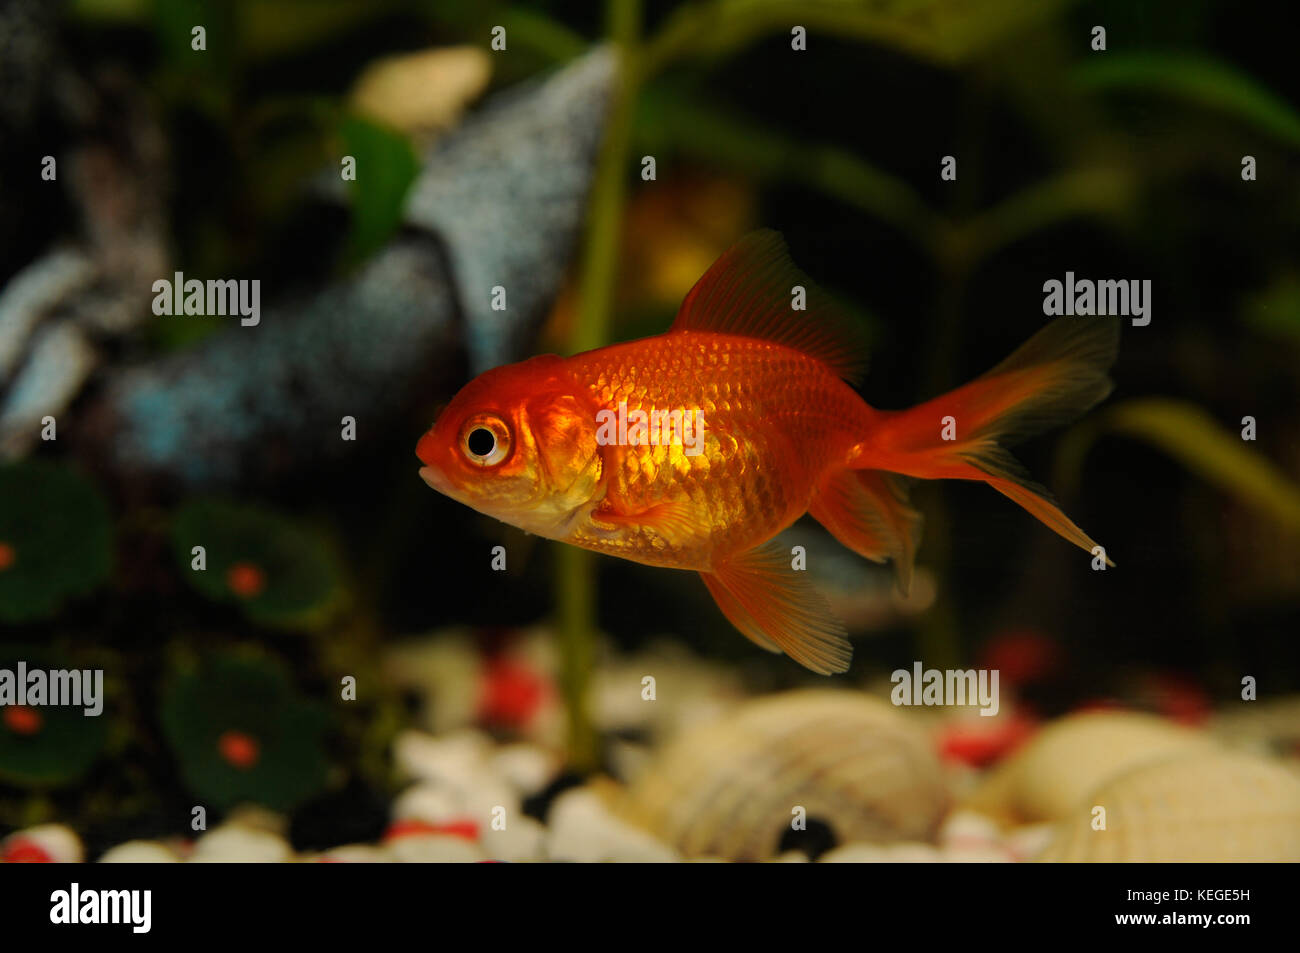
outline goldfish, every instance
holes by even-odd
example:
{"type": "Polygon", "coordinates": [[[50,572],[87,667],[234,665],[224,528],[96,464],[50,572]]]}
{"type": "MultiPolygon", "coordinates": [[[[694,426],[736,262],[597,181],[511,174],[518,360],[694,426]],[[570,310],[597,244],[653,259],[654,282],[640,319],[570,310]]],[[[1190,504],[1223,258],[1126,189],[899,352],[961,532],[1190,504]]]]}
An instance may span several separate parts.
{"type": "Polygon", "coordinates": [[[1005,449],[1007,445],[1079,416],[1105,398],[1113,387],[1107,375],[1118,348],[1118,320],[1109,317],[1062,317],[1046,325],[1002,363],[966,385],[901,412],[872,408],[856,390],[868,356],[864,328],[845,314],[795,266],[779,233],[764,229],[742,238],[719,258],[688,292],[670,329],[656,336],[605,346],[569,357],[543,355],[486,371],[461,388],[416,445],[422,480],[444,495],[530,533],[645,565],[698,572],[723,615],[752,642],[824,675],[847,671],[852,653],[845,628],[773,538],[808,513],[846,547],[872,562],[892,562],[899,589],[908,592],[924,519],[908,500],[911,479],[982,481],[1005,495],[1062,537],[1095,555],[1099,549],[1005,449]],[[659,432],[646,419],[673,422],[659,432]]]}

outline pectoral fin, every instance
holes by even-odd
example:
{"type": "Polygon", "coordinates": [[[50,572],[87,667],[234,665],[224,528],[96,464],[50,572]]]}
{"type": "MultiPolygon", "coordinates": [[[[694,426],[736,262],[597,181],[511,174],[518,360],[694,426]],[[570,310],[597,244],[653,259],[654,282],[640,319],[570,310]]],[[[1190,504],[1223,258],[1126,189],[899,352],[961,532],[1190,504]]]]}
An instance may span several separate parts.
{"type": "Polygon", "coordinates": [[[853,651],[841,622],[832,615],[823,597],[790,566],[788,556],[779,546],[767,545],[733,557],[701,576],[725,616],[746,636],[769,651],[781,651],[810,670],[827,675],[847,671],[853,651]]]}
{"type": "Polygon", "coordinates": [[[710,528],[695,508],[685,501],[673,501],[656,504],[638,512],[620,512],[607,504],[597,509],[591,514],[596,523],[614,527],[637,526],[651,530],[671,545],[687,545],[694,541],[709,538],[710,528]]]}

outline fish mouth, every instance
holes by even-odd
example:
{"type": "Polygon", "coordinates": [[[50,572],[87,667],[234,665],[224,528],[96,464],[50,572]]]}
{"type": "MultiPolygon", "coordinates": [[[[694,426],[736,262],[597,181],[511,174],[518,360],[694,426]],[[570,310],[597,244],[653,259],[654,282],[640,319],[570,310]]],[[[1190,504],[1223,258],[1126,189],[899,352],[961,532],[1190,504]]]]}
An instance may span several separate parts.
{"type": "Polygon", "coordinates": [[[448,496],[454,496],[450,482],[441,471],[434,467],[425,465],[418,472],[420,477],[428,486],[441,493],[448,496]]]}

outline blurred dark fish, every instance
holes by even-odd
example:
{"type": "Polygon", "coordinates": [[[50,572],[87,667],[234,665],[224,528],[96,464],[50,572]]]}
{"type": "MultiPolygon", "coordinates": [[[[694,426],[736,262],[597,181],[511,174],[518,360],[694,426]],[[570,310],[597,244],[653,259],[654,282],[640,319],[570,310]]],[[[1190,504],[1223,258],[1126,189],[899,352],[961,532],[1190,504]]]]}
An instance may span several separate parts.
{"type": "MultiPolygon", "coordinates": [[[[347,280],[264,310],[259,327],[232,327],[185,351],[130,368],[113,368],[75,423],[80,450],[94,464],[127,481],[154,480],[212,489],[270,480],[337,456],[352,445],[339,438],[342,417],[353,417],[359,432],[373,437],[442,386],[453,386],[468,349],[471,366],[481,368],[519,357],[556,294],[579,232],[615,69],[614,53],[600,48],[543,80],[504,91],[436,144],[407,197],[402,233],[347,280]],[[491,310],[492,287],[508,288],[508,310],[491,310]]],[[[33,421],[67,404],[86,376],[83,351],[57,339],[38,352],[50,355],[43,368],[28,369],[13,425],[30,439],[33,421]]],[[[13,328],[36,328],[39,316],[11,295],[13,328]]],[[[172,276],[158,265],[150,280],[172,276]]]]}

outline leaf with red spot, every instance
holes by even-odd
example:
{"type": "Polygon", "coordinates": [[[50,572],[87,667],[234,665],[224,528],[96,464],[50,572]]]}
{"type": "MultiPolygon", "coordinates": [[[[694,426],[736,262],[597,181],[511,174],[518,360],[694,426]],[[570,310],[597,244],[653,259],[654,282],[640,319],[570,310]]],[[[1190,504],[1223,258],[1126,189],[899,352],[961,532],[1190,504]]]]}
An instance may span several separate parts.
{"type": "Polygon", "coordinates": [[[312,530],[267,508],[211,499],[200,499],[183,505],[172,522],[172,544],[183,575],[202,594],[215,601],[237,604],[254,622],[274,627],[310,629],[328,622],[345,597],[340,564],[328,543],[312,530]],[[195,546],[204,548],[206,569],[193,569],[195,546]]]}
{"type": "MultiPolygon", "coordinates": [[[[101,755],[107,740],[107,727],[112,705],[106,699],[104,711],[100,716],[86,716],[84,707],[47,705],[39,706],[4,705],[0,710],[0,781],[35,789],[64,787],[81,779],[101,755]]],[[[74,669],[87,667],[43,646],[9,644],[0,646],[0,669],[16,672],[20,661],[25,662],[28,670],[74,669]]]]}
{"type": "Polygon", "coordinates": [[[324,745],[328,721],[325,709],[299,695],[283,665],[258,653],[226,652],[175,673],[164,689],[161,711],[163,729],[180,765],[182,781],[196,794],[222,810],[244,802],[260,804],[284,812],[323,790],[327,780],[329,764],[324,745]]]}

